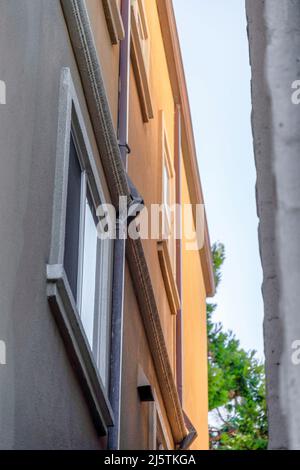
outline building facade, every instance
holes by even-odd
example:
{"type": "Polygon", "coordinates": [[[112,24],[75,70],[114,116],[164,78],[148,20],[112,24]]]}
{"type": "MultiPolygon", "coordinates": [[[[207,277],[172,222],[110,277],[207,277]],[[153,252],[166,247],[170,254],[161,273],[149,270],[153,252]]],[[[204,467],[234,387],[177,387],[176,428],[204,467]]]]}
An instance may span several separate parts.
{"type": "Polygon", "coordinates": [[[202,212],[202,242],[197,249],[190,250],[191,240],[183,228],[189,224],[196,231],[197,209],[204,204],[199,174],[186,86],[172,3],[168,0],[23,0],[6,0],[0,5],[0,78],[5,84],[6,104],[0,104],[1,124],[0,129],[2,169],[0,173],[1,254],[0,273],[0,337],[6,349],[5,363],[0,368],[0,420],[3,431],[0,446],[4,449],[208,449],[208,412],[206,298],[215,292],[206,215],[202,212]],[[161,206],[157,235],[150,237],[123,237],[129,228],[138,234],[146,213],[151,213],[152,204],[161,206]],[[115,208],[117,216],[111,227],[107,220],[109,208],[115,208]],[[168,206],[187,204],[192,210],[170,211],[168,206]],[[127,217],[121,218],[120,197],[124,203],[127,217]],[[112,228],[115,238],[104,236],[112,228]]]}

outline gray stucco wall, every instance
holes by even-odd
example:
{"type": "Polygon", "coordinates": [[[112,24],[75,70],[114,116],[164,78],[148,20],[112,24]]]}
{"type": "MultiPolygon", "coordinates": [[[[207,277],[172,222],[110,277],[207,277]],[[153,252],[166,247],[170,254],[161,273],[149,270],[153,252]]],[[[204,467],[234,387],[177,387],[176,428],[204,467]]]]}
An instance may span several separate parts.
{"type": "Polygon", "coordinates": [[[300,2],[292,0],[246,0],[249,34],[252,75],[253,122],[254,144],[258,176],[257,188],[258,211],[260,219],[260,241],[262,261],[264,273],[265,329],[265,342],[268,394],[268,405],[270,429],[270,448],[283,448],[300,449],[300,368],[291,361],[293,340],[300,340],[300,318],[299,314],[300,296],[300,112],[300,107],[291,103],[292,83],[300,77],[300,2]]]}
{"type": "Polygon", "coordinates": [[[0,261],[0,340],[6,341],[7,353],[7,364],[0,366],[0,449],[101,449],[101,441],[96,434],[90,415],[75,374],[71,367],[59,332],[47,303],[46,290],[46,269],[50,248],[52,216],[60,75],[62,67],[70,67],[93,146],[95,146],[69,39],[59,0],[0,0],[0,79],[6,81],[7,93],[7,104],[0,106],[0,261]]]}

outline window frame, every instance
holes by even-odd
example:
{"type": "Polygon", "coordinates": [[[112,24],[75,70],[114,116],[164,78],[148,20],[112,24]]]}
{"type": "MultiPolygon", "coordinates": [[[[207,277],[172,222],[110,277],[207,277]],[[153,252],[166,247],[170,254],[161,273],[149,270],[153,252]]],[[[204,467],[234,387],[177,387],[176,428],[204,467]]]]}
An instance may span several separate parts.
{"type": "MultiPolygon", "coordinates": [[[[97,239],[97,246],[95,282],[99,289],[95,288],[95,298],[93,326],[93,338],[91,348],[103,383],[103,377],[100,370],[105,369],[105,376],[104,387],[108,390],[109,379],[108,368],[108,360],[105,365],[102,359],[101,343],[103,340],[103,329],[100,328],[103,323],[103,310],[109,308],[103,303],[103,298],[108,296],[106,304],[111,305],[112,297],[112,277],[113,255],[113,242],[110,240],[101,240],[97,239]],[[101,276],[101,272],[108,273],[108,280],[101,276]],[[107,248],[107,253],[105,253],[104,244],[107,248]]],[[[86,203],[89,194],[95,212],[98,206],[103,200],[105,203],[105,197],[100,182],[96,183],[99,191],[92,190],[89,177],[83,159],[78,142],[76,134],[78,132],[72,123],[71,131],[80,166],[82,171],[81,180],[81,193],[79,239],[78,274],[77,277],[78,282],[77,287],[77,307],[80,318],[82,318],[83,282],[85,234],[86,203]]],[[[105,342],[105,357],[109,357],[110,337],[109,339],[110,319],[105,326],[105,333],[108,338],[105,342]]],[[[93,153],[89,152],[90,156],[93,153]]]]}
{"type": "Polygon", "coordinates": [[[145,9],[144,0],[132,0],[133,5],[133,10],[135,17],[136,22],[139,35],[140,44],[147,74],[149,78],[150,57],[151,45],[148,24],[145,9]],[[135,2],[136,6],[134,6],[135,2]]]}
{"type": "MultiPolygon", "coordinates": [[[[175,246],[175,237],[176,218],[174,212],[171,211],[171,208],[175,203],[175,171],[172,163],[170,147],[165,123],[164,112],[160,110],[160,132],[159,153],[161,160],[161,194],[160,199],[163,206],[163,216],[161,222],[161,240],[166,240],[169,244],[173,242],[175,246]],[[165,208],[165,169],[166,169],[168,180],[168,194],[169,202],[171,207],[165,208]]],[[[174,251],[175,247],[171,250],[169,245],[169,251],[174,251]]],[[[172,253],[170,252],[170,256],[172,257],[172,253]]]]}
{"type": "Polygon", "coordinates": [[[172,163],[170,149],[165,122],[164,111],[160,110],[160,128],[159,153],[161,164],[161,170],[160,179],[161,183],[159,187],[162,210],[160,213],[160,238],[157,243],[158,256],[162,275],[167,295],[171,313],[173,315],[177,315],[181,305],[180,298],[176,281],[176,220],[176,214],[172,211],[165,208],[164,201],[165,190],[164,185],[164,170],[166,166],[169,179],[169,196],[171,205],[175,204],[176,200],[175,175],[175,170],[172,163]],[[168,231],[168,235],[166,238],[166,226],[168,231]]]}
{"type": "Polygon", "coordinates": [[[153,393],[154,397],[154,402],[148,403],[148,415],[149,419],[148,424],[148,446],[149,450],[153,450],[157,451],[161,450],[166,451],[174,449],[174,444],[171,443],[168,434],[167,429],[164,423],[163,415],[161,410],[156,392],[154,389],[153,393]],[[160,437],[162,442],[163,449],[158,449],[157,446],[158,437],[160,437]]]}
{"type": "MultiPolygon", "coordinates": [[[[163,442],[164,450],[170,450],[174,449],[174,442],[171,443],[169,436],[171,437],[171,433],[168,433],[167,428],[165,424],[165,418],[162,413],[155,387],[151,384],[144,371],[142,366],[139,363],[137,374],[137,389],[145,387],[150,389],[145,398],[141,402],[147,411],[148,431],[148,450],[157,450],[157,436],[160,432],[163,442]]],[[[140,398],[141,401],[141,395],[140,398]]]]}
{"type": "Polygon", "coordinates": [[[173,173],[170,157],[170,152],[168,143],[165,131],[164,134],[163,156],[162,169],[162,203],[164,207],[164,213],[163,228],[162,226],[163,231],[162,236],[167,235],[167,240],[170,240],[174,231],[174,214],[172,214],[171,209],[174,197],[174,187],[173,189],[174,181],[174,171],[173,173]],[[167,187],[166,189],[165,173],[167,178],[167,187]],[[167,203],[165,200],[166,190],[167,192],[167,203]]]}
{"type": "MultiPolygon", "coordinates": [[[[47,267],[47,295],[50,306],[62,335],[69,355],[78,377],[89,406],[96,427],[100,435],[107,435],[107,427],[113,425],[114,419],[107,392],[100,375],[99,369],[83,327],[78,306],[81,299],[75,300],[64,267],[65,236],[66,226],[68,179],[71,135],[72,135],[80,165],[83,172],[81,179],[82,192],[84,184],[88,185],[95,207],[106,201],[100,178],[99,171],[97,167],[72,79],[70,69],[62,68],[59,104],[59,114],[56,156],[55,187],[53,209],[51,248],[49,260],[47,267]]],[[[112,283],[113,251],[113,241],[110,242],[111,249],[107,257],[111,259],[111,263],[105,263],[108,270],[108,278],[112,283]]],[[[79,244],[78,273],[83,261],[83,241],[79,244]]],[[[82,212],[80,218],[80,230],[84,229],[82,212]]],[[[81,194],[81,212],[86,203],[81,194]]],[[[77,294],[81,280],[78,276],[77,294]]]]}
{"type": "Polygon", "coordinates": [[[131,0],[131,58],[141,109],[143,120],[146,124],[147,123],[154,118],[154,114],[151,94],[150,89],[151,56],[151,40],[143,0],[131,0]],[[148,47],[147,58],[145,52],[145,42],[147,42],[147,49],[148,47]],[[140,25],[142,30],[143,39],[140,34],[140,25]]]}
{"type": "Polygon", "coordinates": [[[116,0],[102,0],[103,7],[106,19],[107,25],[112,44],[116,45],[125,38],[125,32],[121,14],[120,9],[120,3],[116,0]]]}

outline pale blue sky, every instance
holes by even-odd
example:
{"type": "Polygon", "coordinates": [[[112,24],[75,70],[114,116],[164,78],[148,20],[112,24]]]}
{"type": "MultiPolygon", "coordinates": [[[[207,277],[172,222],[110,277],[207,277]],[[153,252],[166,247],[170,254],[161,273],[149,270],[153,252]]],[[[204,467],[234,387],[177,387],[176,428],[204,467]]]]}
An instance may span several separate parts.
{"type": "Polygon", "coordinates": [[[218,306],[215,318],[223,323],[227,329],[232,329],[240,340],[243,347],[247,349],[255,349],[263,356],[262,326],[263,316],[263,306],[261,293],[262,273],[259,255],[257,231],[258,220],[256,214],[255,191],[255,174],[250,117],[251,110],[250,95],[250,73],[244,0],[174,0],[174,4],[182,50],[189,93],[200,172],[207,210],[211,241],[222,241],[226,248],[226,260],[223,270],[223,278],[215,300],[218,306]]]}

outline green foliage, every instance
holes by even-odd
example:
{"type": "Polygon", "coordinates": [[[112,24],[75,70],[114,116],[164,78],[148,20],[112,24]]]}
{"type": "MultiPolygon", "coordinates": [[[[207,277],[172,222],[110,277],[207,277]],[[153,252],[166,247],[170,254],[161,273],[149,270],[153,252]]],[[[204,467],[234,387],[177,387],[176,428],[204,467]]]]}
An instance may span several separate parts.
{"type": "MultiPolygon", "coordinates": [[[[247,352],[241,348],[238,340],[232,332],[224,331],[222,324],[213,322],[213,315],[216,308],[215,304],[207,303],[208,346],[209,404],[209,410],[215,410],[222,424],[216,429],[210,429],[210,441],[212,449],[233,450],[255,450],[267,448],[267,425],[264,366],[256,357],[256,351],[247,352]]],[[[215,279],[217,288],[221,280],[221,269],[225,259],[225,249],[223,244],[214,244],[212,248],[215,279]]]]}

